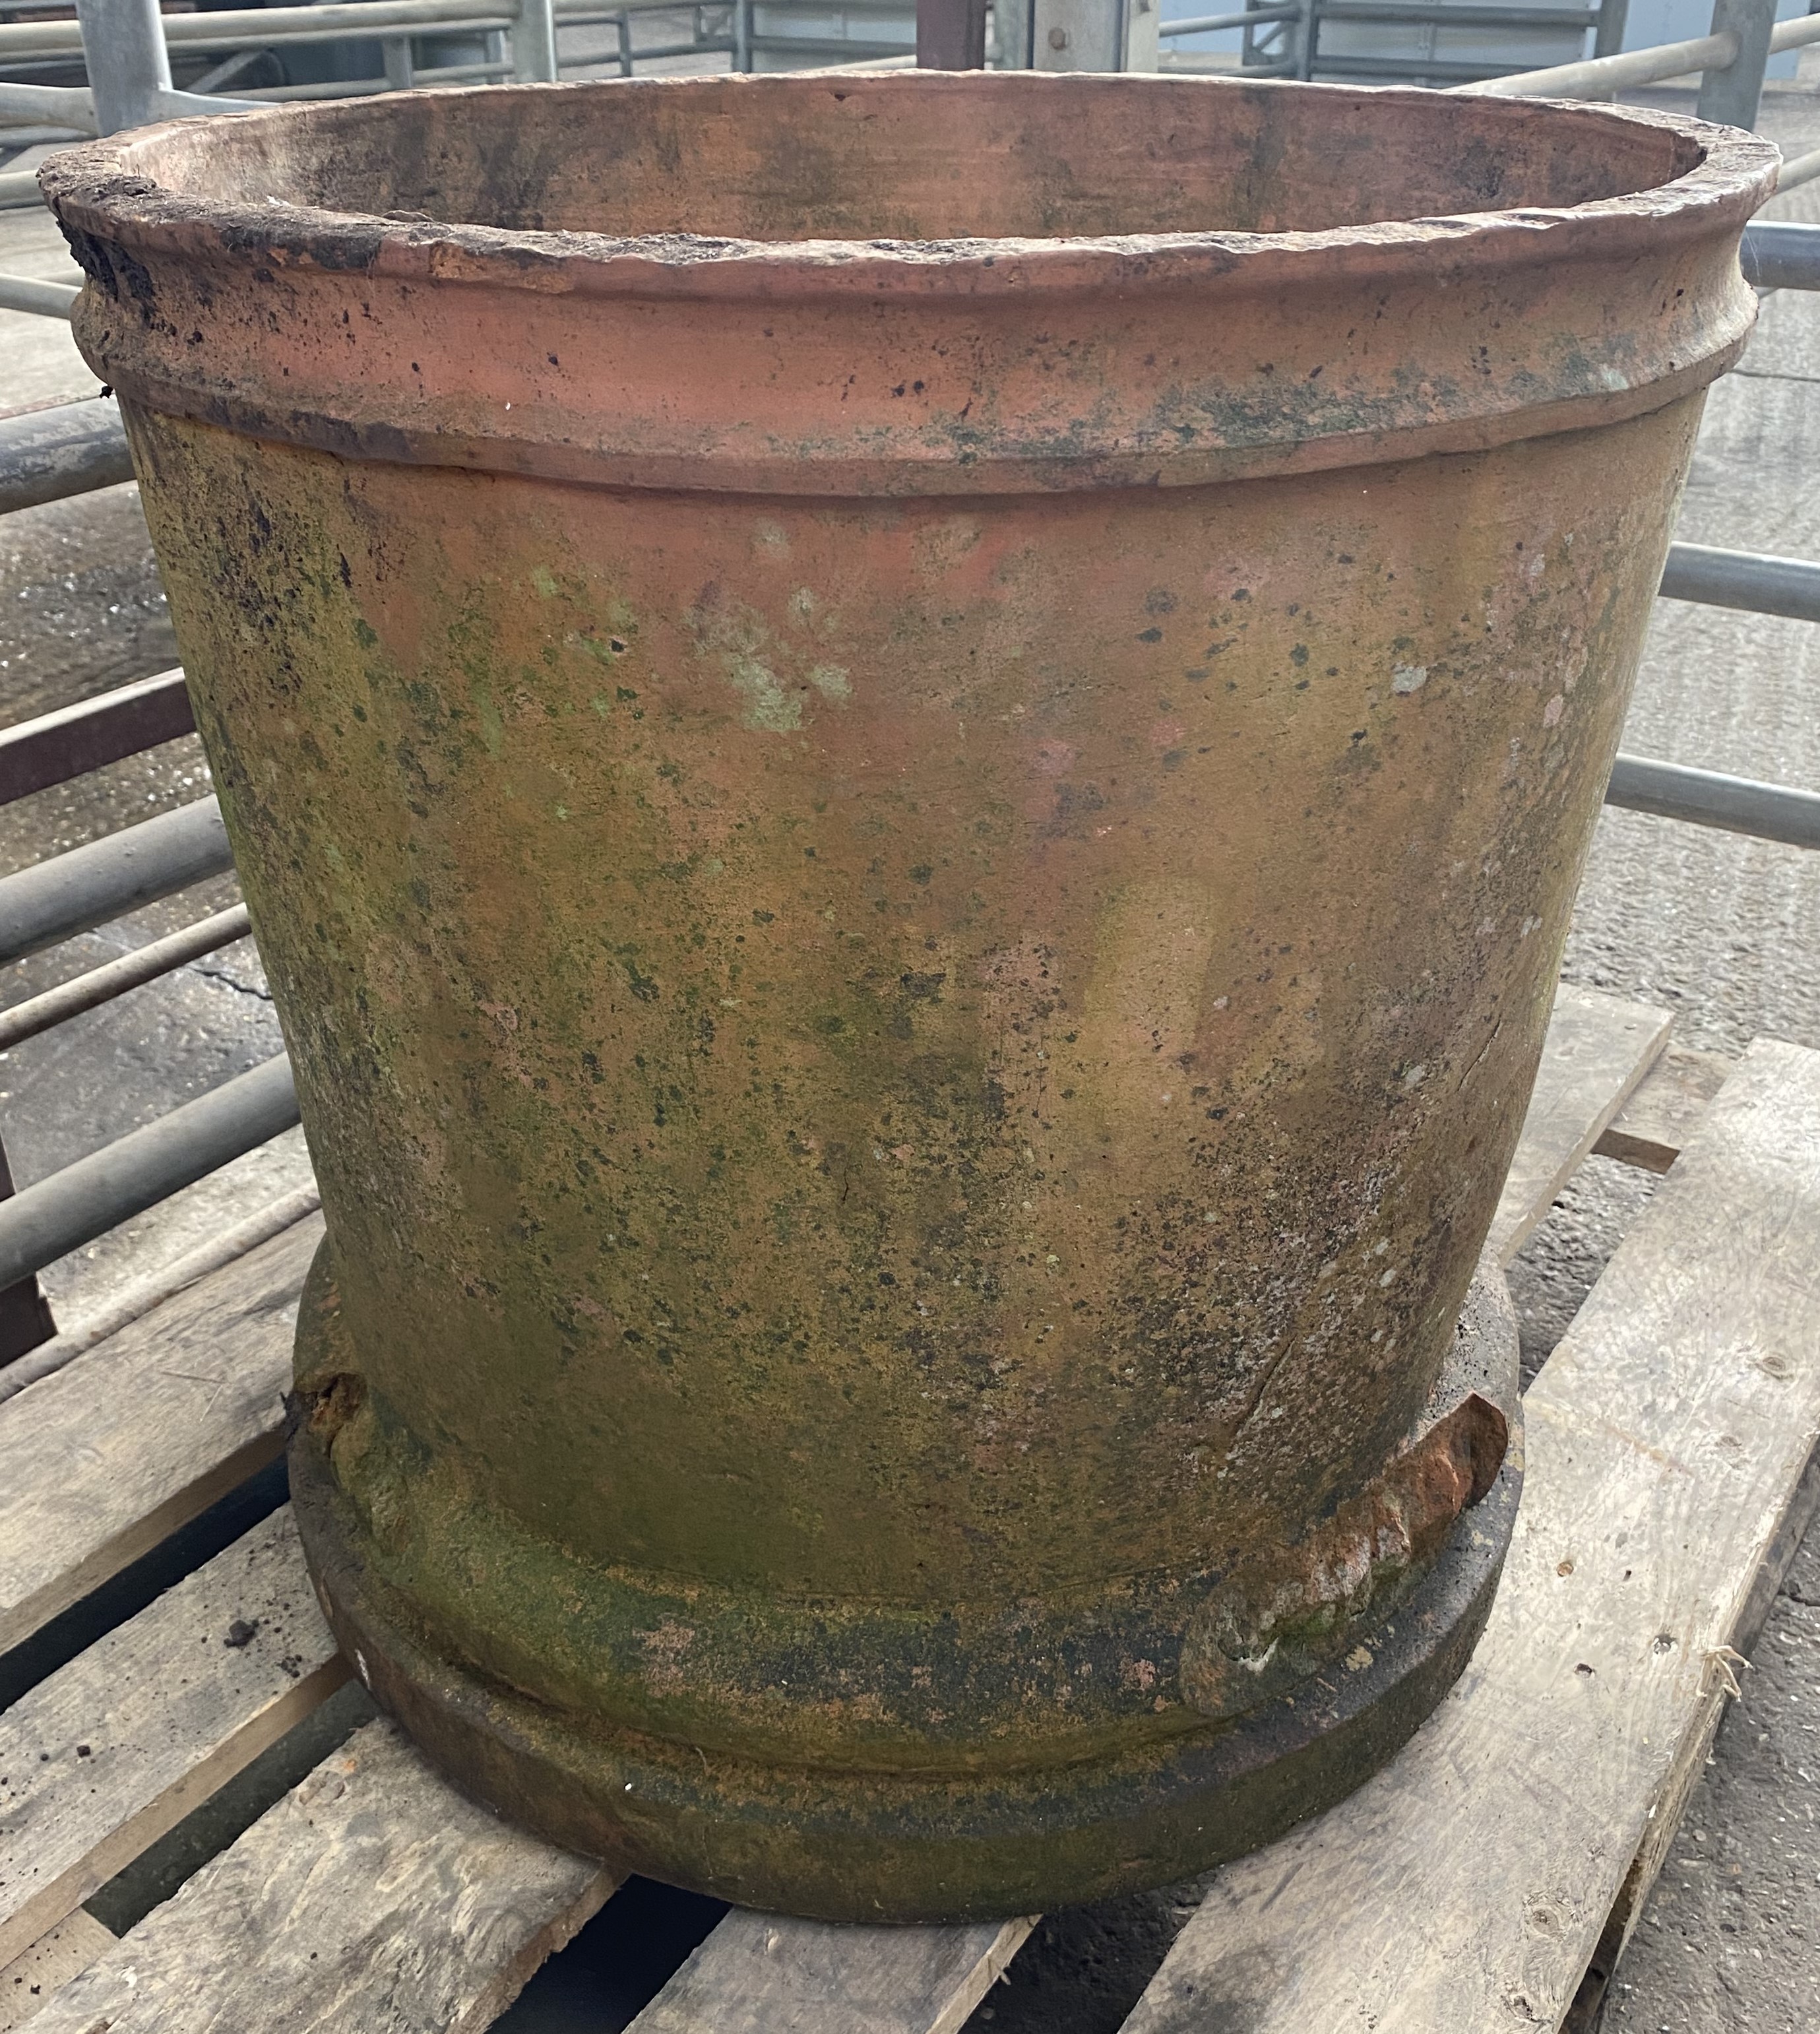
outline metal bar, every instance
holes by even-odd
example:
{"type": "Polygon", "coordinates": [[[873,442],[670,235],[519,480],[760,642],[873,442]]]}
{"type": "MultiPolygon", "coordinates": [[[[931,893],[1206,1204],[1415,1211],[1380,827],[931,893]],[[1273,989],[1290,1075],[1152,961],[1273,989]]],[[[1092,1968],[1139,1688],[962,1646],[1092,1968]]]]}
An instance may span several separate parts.
{"type": "Polygon", "coordinates": [[[0,1203],[0,1286],[45,1267],[296,1124],[298,1115],[290,1063],[282,1053],[137,1131],[130,1133],[0,1203]]]}
{"type": "Polygon", "coordinates": [[[1820,175],[1820,149],[1784,161],[1778,176],[1777,194],[1781,195],[1820,175]]]}
{"type": "Polygon", "coordinates": [[[381,44],[385,81],[388,90],[407,90],[414,84],[415,71],[411,39],[408,36],[385,38],[381,44]]]}
{"type": "Polygon", "coordinates": [[[1597,12],[1582,8],[1483,7],[1444,4],[1395,4],[1395,0],[1323,0],[1323,19],[1391,24],[1482,27],[1596,28],[1599,18],[1597,12]]]}
{"type": "Polygon", "coordinates": [[[1455,88],[1495,96],[1593,98],[1730,64],[1738,54],[1739,37],[1729,32],[1608,56],[1515,73],[1455,88]]]}
{"type": "Polygon", "coordinates": [[[1782,221],[1752,223],[1744,231],[1740,257],[1745,278],[1759,288],[1820,289],[1820,227],[1782,221]]]}
{"type": "Polygon", "coordinates": [[[1758,121],[1765,69],[1770,54],[1770,36],[1774,26],[1777,0],[1714,0],[1711,24],[1713,33],[1732,32],[1739,39],[1739,54],[1728,66],[1709,68],[1704,74],[1696,106],[1697,115],[1704,119],[1752,129],[1758,121]]]}
{"type": "Polygon", "coordinates": [[[134,476],[126,437],[117,406],[102,399],[87,399],[0,419],[0,514],[129,481],[134,476]]]}
{"type": "Polygon", "coordinates": [[[291,1227],[321,1208],[320,1194],[312,1187],[285,1195],[163,1268],[126,1286],[99,1309],[0,1372],[0,1403],[63,1367],[84,1353],[192,1285],[291,1227]]]}
{"type": "Polygon", "coordinates": [[[42,122],[72,128],[90,136],[96,131],[92,98],[87,88],[45,86],[9,81],[0,82],[0,118],[11,123],[42,122]]]}
{"type": "MultiPolygon", "coordinates": [[[[51,1342],[57,1334],[57,1326],[34,1274],[29,1274],[0,1290],[0,1378],[9,1377],[11,1366],[24,1355],[51,1342]]],[[[0,1203],[13,1197],[15,1189],[4,1146],[0,1146],[0,1203]]]]}
{"type": "Polygon", "coordinates": [[[985,64],[986,0],[916,0],[916,51],[918,67],[951,71],[984,69],[985,64]]]}
{"type": "MultiPolygon", "coordinates": [[[[250,90],[246,98],[233,97],[230,101],[235,111],[246,110],[259,104],[329,100],[347,97],[381,94],[393,88],[384,77],[359,79],[322,81],[299,84],[261,87],[250,90]]],[[[504,61],[497,63],[486,62],[414,70],[413,89],[435,89],[481,80],[510,77],[512,66],[504,61]]]]}
{"type": "Polygon", "coordinates": [[[268,52],[261,46],[236,51],[212,66],[192,82],[191,90],[208,94],[226,87],[268,52]]]}
{"type": "Polygon", "coordinates": [[[0,964],[24,957],[232,868],[232,855],[217,801],[211,796],[0,879],[0,964]]]}
{"type": "MultiPolygon", "coordinates": [[[[1502,96],[1602,98],[1621,90],[1664,81],[1693,73],[1721,71],[1736,62],[1742,46],[1739,32],[1728,27],[1722,33],[1531,71],[1517,73],[1455,88],[1502,96]]],[[[1774,24],[1768,35],[1767,52],[1776,54],[1820,39],[1820,13],[1774,24]]]]}
{"type": "MultiPolygon", "coordinates": [[[[386,29],[427,33],[446,28],[512,29],[516,24],[515,0],[334,0],[334,4],[171,15],[161,18],[167,47],[209,48],[376,36],[386,29]]],[[[0,63],[32,57],[79,56],[85,53],[79,23],[66,20],[0,24],[0,63]]],[[[137,6],[141,0],[83,0],[84,9],[111,16],[117,6],[137,6]]]]}
{"type": "Polygon", "coordinates": [[[218,950],[249,936],[251,928],[246,906],[231,907],[0,1011],[0,1053],[218,950]]]}
{"type": "Polygon", "coordinates": [[[0,272],[0,310],[69,320],[80,292],[78,287],[0,272]]]}
{"type": "Polygon", "coordinates": [[[1820,848],[1820,794],[1620,753],[1615,761],[1604,798],[1607,805],[1807,848],[1820,848]]]}
{"type": "Polygon", "coordinates": [[[1811,621],[1820,621],[1820,565],[1784,557],[1677,543],[1672,546],[1659,591],[1661,597],[1811,621]]]}
{"type": "Polygon", "coordinates": [[[1290,0],[1290,4],[1264,6],[1251,10],[1161,22],[1158,26],[1159,38],[1167,39],[1240,28],[1270,21],[1300,19],[1302,11],[1300,0],[1290,0]]]}
{"type": "Polygon", "coordinates": [[[1621,53],[1627,27],[1629,0],[1603,0],[1598,9],[1593,54],[1597,58],[1621,53]]]}
{"type": "MultiPolygon", "coordinates": [[[[1323,80],[1327,82],[1344,74],[1358,77],[1383,77],[1402,82],[1438,79],[1461,81],[1445,86],[1448,90],[1490,92],[1525,73],[1497,73],[1495,66],[1486,62],[1433,58],[1375,58],[1345,54],[1323,54],[1319,60],[1323,80]]],[[[1610,97],[1609,90],[1601,93],[1565,93],[1551,91],[1551,96],[1610,97]]]]}
{"type": "Polygon", "coordinates": [[[734,28],[731,68],[737,73],[750,73],[753,69],[752,28],[754,0],[734,0],[734,28]]]}
{"type": "Polygon", "coordinates": [[[511,28],[513,77],[519,81],[555,81],[560,76],[556,27],[552,0],[519,0],[517,17],[511,28]]]}
{"type": "Polygon", "coordinates": [[[195,722],[181,668],[158,674],[0,730],[0,806],[193,731],[195,722]]]}
{"type": "MultiPolygon", "coordinates": [[[[174,89],[158,0],[75,0],[78,29],[99,132],[103,135],[142,126],[158,118],[161,97],[174,89]]],[[[0,39],[19,34],[17,26],[0,31],[0,39]]]]}
{"type": "Polygon", "coordinates": [[[1820,15],[1811,13],[1809,16],[1778,21],[1773,26],[1769,38],[1770,54],[1778,54],[1820,39],[1820,15]]]}
{"type": "Polygon", "coordinates": [[[755,53],[832,56],[839,59],[852,52],[854,62],[838,62],[827,68],[844,70],[857,69],[872,59],[893,65],[902,60],[914,63],[916,52],[910,44],[887,41],[867,42],[831,37],[826,39],[785,36],[755,36],[751,46],[755,53]]]}

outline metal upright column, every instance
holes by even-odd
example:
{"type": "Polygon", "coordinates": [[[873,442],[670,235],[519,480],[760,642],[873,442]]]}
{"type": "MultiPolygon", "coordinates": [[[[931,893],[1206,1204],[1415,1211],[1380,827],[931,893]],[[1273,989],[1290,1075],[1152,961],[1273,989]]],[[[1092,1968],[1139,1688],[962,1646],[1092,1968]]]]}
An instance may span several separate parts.
{"type": "Polygon", "coordinates": [[[978,69],[985,68],[986,0],[917,0],[917,60],[918,67],[949,70],[978,69]]]}
{"type": "Polygon", "coordinates": [[[144,125],[164,116],[163,98],[173,92],[172,74],[157,0],[75,0],[97,126],[102,135],[144,125]]]}
{"type": "Polygon", "coordinates": [[[1108,72],[1154,71],[1158,67],[1159,15],[1156,0],[1033,0],[1030,66],[1041,70],[1108,72]]]}
{"type": "Polygon", "coordinates": [[[559,74],[553,0],[519,0],[516,18],[512,31],[514,79],[519,81],[556,81],[559,74]]]}
{"type": "MultiPolygon", "coordinates": [[[[0,1288],[0,1367],[52,1339],[58,1331],[55,1322],[33,1271],[26,1273],[15,1282],[0,1288]]],[[[0,1203],[12,1198],[16,1192],[4,1149],[0,1146],[0,1203]]]]}
{"type": "Polygon", "coordinates": [[[1739,39],[1739,54],[1725,69],[1709,69],[1703,73],[1696,111],[1702,118],[1744,128],[1754,128],[1757,123],[1764,76],[1777,11],[1777,0],[1715,0],[1711,23],[1711,33],[1731,32],[1739,39]]]}
{"type": "Polygon", "coordinates": [[[1627,21],[1629,0],[1602,0],[1594,36],[1593,56],[1597,58],[1616,54],[1623,48],[1627,21]]]}

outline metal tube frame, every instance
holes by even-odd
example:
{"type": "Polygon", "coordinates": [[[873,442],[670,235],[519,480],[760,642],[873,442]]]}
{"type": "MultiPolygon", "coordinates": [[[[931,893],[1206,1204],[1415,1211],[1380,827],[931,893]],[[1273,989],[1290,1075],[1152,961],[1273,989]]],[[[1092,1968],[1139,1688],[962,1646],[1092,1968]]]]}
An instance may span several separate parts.
{"type": "Polygon", "coordinates": [[[24,958],[233,868],[232,854],[217,801],[212,796],[133,825],[0,879],[0,964],[24,958]]]}
{"type": "Polygon", "coordinates": [[[0,1290],[10,1286],[294,1126],[299,1120],[290,1062],[283,1053],[0,1202],[0,1290]]]}

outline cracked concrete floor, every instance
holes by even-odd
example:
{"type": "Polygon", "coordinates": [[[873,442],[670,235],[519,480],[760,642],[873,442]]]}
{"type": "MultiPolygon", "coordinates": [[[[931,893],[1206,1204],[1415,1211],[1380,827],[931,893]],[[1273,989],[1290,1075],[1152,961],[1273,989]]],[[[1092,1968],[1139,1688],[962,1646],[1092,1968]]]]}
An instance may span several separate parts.
{"type": "MultiPolygon", "coordinates": [[[[1613,1988],[1605,2024],[1644,2034],[1775,2034],[1820,2026],[1820,1545],[1809,1545],[1778,1601],[1678,1843],[1613,1988]]],[[[1608,812],[1601,824],[1567,956],[1568,978],[1675,1008],[1683,1042],[1736,1052],[1760,1034],[1820,1048],[1820,858],[1638,816],[1608,812]]],[[[39,1176],[278,1049],[277,1029],[249,942],[0,1058],[0,1129],[21,1180],[39,1176]]],[[[0,520],[0,720],[9,722],[167,666],[176,660],[134,491],[130,486],[0,520]]],[[[1803,624],[1661,602],[1625,743],[1634,751],[1820,786],[1820,631],[1803,624]]],[[[1820,302],[1788,291],[1770,298],[1742,368],[1713,391],[1680,527],[1686,539],[1820,558],[1820,302]]],[[[972,2018],[972,2034],[1112,2034],[1191,1908],[1191,1886],[1050,1918],[972,2018]]],[[[307,1158],[295,1132],[54,1268],[46,1281],[63,1318],[75,1320],[122,1282],[308,1177],[307,1158]]],[[[1565,1192],[1513,1274],[1530,1367],[1545,1357],[1653,1186],[1648,1176],[1594,1160],[1565,1192]]],[[[191,739],[0,812],[0,871],[197,796],[207,771],[191,739]]],[[[223,880],[0,974],[0,1003],[9,1003],[227,901],[223,880]]],[[[0,313],[10,369],[0,409],[95,392],[65,330],[0,313]]],[[[513,2029],[620,2025],[631,2010],[586,1981],[591,1938],[605,1916],[512,2012],[513,2029]]],[[[0,267],[53,276],[66,267],[41,216],[0,214],[0,267]]],[[[1793,152],[1820,142],[1820,104],[1807,92],[1770,94],[1763,126],[1793,152]]],[[[1819,184],[1777,203],[1782,216],[1820,219],[1819,184]]]]}

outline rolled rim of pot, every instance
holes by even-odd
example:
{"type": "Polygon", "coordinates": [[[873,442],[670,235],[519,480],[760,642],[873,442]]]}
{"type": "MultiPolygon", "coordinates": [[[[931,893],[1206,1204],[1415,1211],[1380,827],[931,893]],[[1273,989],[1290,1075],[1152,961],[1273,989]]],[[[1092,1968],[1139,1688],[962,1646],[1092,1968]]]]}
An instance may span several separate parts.
{"type": "Polygon", "coordinates": [[[1737,358],[1756,314],[1736,254],[1742,228],[1774,188],[1779,152],[1756,135],[1660,111],[1427,91],[1173,77],[989,73],[690,77],[391,95],[171,122],[65,151],[39,173],[45,194],[89,278],[74,323],[88,362],[133,403],[345,456],[512,471],[603,485],[833,495],[960,493],[1212,482],[1465,451],[1642,415],[1709,382],[1737,358]]]}

